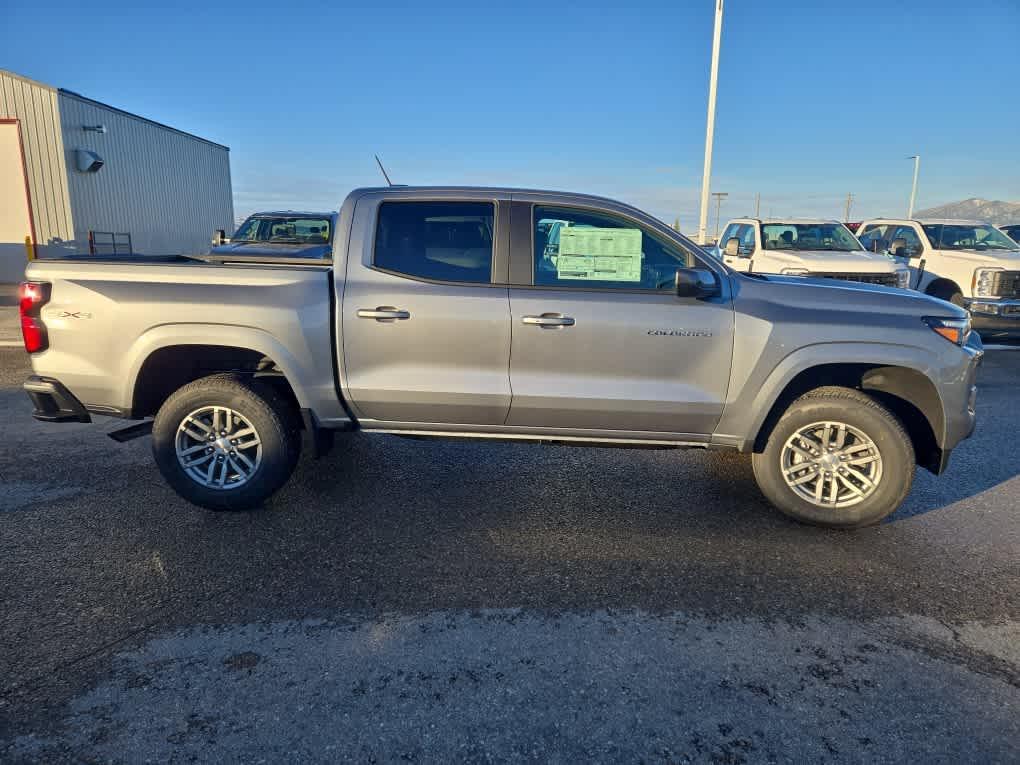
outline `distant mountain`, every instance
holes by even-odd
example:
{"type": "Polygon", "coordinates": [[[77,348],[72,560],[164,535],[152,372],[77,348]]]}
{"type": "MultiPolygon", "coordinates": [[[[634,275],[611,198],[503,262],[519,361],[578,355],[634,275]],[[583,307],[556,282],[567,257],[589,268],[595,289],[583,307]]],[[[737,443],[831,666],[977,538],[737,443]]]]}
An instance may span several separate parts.
{"type": "Polygon", "coordinates": [[[1020,222],[1020,202],[991,201],[978,198],[973,198],[914,212],[914,218],[951,218],[987,221],[999,225],[1020,222]]]}

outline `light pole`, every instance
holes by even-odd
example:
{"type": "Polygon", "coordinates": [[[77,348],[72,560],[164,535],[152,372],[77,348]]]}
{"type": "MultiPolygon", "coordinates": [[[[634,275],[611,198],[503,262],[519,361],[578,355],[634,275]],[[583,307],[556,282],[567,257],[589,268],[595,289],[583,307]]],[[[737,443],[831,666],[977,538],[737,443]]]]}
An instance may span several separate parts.
{"type": "Polygon", "coordinates": [[[915,202],[918,179],[919,169],[920,155],[913,155],[907,159],[914,159],[914,167],[913,180],[907,216],[908,219],[912,217],[915,202]]]}
{"type": "Polygon", "coordinates": [[[716,4],[713,42],[710,75],[704,165],[699,224],[699,243],[707,245],[707,221],[710,185],[716,98],[719,54],[724,0],[715,0],[716,4]]]}
{"type": "MultiPolygon", "coordinates": [[[[715,233],[714,239],[718,242],[719,235],[720,219],[721,206],[723,199],[728,196],[728,192],[713,192],[712,196],[716,198],[716,202],[717,210],[716,214],[715,233]]],[[[700,244],[706,244],[709,243],[703,240],[700,244]]]]}

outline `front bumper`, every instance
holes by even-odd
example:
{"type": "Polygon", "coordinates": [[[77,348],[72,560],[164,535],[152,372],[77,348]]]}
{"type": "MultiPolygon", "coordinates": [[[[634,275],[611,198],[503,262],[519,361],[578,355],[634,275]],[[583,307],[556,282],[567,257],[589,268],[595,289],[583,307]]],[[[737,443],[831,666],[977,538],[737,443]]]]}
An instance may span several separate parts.
{"type": "Polygon", "coordinates": [[[964,300],[964,307],[970,312],[972,326],[985,340],[1013,340],[1020,341],[1020,300],[1008,300],[975,298],[964,300]]]}
{"type": "Polygon", "coordinates": [[[942,389],[945,423],[944,435],[940,446],[943,453],[938,472],[944,470],[948,463],[950,451],[963,440],[970,437],[975,430],[976,420],[977,375],[984,356],[981,340],[976,333],[972,333],[963,349],[967,357],[962,365],[953,370],[942,389]]]}
{"type": "Polygon", "coordinates": [[[55,379],[37,376],[31,376],[22,386],[31,399],[34,406],[33,417],[38,420],[48,422],[91,422],[91,417],[85,407],[65,386],[55,379]]]}

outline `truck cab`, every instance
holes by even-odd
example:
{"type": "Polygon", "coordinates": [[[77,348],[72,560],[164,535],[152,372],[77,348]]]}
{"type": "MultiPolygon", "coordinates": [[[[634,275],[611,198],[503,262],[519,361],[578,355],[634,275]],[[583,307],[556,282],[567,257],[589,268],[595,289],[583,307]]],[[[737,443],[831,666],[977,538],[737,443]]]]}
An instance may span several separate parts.
{"type": "Polygon", "coordinates": [[[990,223],[970,220],[932,219],[879,219],[863,222],[860,231],[861,242],[870,250],[887,253],[908,265],[913,288],[963,307],[970,312],[974,328],[985,338],[1020,339],[1020,245],[990,223]]]}
{"type": "Polygon", "coordinates": [[[843,223],[833,220],[775,219],[740,218],[727,223],[716,254],[729,266],[737,271],[817,277],[903,288],[908,286],[908,270],[887,254],[868,252],[843,223]]]}

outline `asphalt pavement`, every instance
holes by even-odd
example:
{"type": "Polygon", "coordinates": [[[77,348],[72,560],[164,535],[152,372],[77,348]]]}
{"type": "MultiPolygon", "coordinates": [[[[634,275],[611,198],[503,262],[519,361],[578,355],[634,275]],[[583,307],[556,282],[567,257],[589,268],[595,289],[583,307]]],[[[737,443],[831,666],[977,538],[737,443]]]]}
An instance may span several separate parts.
{"type": "Polygon", "coordinates": [[[781,762],[1014,762],[1020,759],[1020,456],[1016,449],[1020,352],[991,351],[980,374],[979,427],[939,479],[920,470],[905,506],[881,526],[850,533],[815,529],[789,521],[763,502],[745,457],[697,451],[650,451],[404,440],[388,436],[345,435],[324,460],[304,459],[291,483],[264,509],[251,513],[210,513],[185,504],[164,485],[150,458],[148,438],[118,445],[104,435],[123,423],[45,425],[34,421],[19,384],[30,371],[22,350],[0,346],[0,762],[290,761],[781,762]]]}

